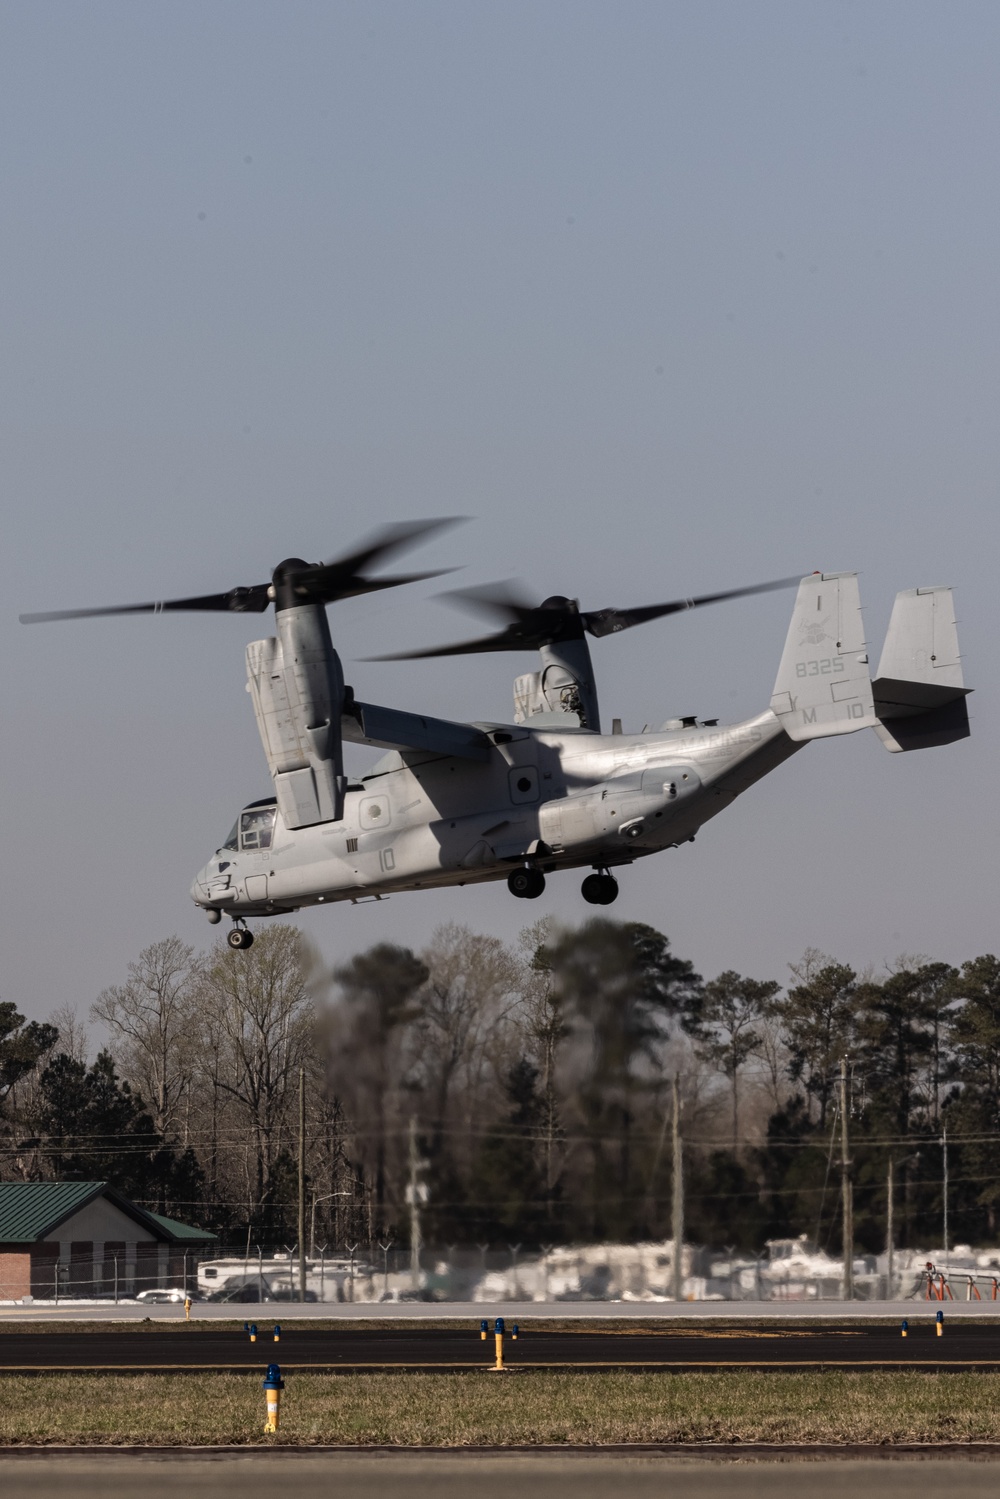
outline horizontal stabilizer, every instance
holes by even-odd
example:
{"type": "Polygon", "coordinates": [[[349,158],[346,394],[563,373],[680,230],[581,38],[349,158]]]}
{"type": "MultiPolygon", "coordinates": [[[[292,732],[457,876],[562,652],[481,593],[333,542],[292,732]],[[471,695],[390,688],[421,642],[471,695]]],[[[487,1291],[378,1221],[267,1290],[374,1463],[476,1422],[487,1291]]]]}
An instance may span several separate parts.
{"type": "Polygon", "coordinates": [[[353,701],[345,711],[341,721],[343,738],[347,741],[390,749],[422,751],[479,761],[489,760],[492,744],[484,732],[472,726],[390,708],[353,701]]]}
{"type": "Polygon", "coordinates": [[[855,573],[813,574],[800,583],[770,706],[791,739],[796,742],[846,733],[877,725],[868,666],[857,577],[855,573]]]}
{"type": "Polygon", "coordinates": [[[879,737],[889,750],[897,752],[951,743],[968,735],[970,730],[965,698],[970,690],[964,686],[951,588],[934,587],[902,591],[896,597],[873,691],[879,737]]]}
{"type": "Polygon", "coordinates": [[[905,717],[893,717],[887,722],[876,724],[876,734],[890,752],[901,752],[944,745],[968,737],[970,729],[966,698],[962,695],[935,709],[905,717]]]}

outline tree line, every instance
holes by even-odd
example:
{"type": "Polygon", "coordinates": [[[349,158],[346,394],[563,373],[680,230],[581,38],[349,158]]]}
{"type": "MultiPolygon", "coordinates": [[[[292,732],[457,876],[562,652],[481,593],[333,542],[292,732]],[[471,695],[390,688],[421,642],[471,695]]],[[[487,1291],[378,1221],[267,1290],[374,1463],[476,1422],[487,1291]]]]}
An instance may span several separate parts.
{"type": "Polygon", "coordinates": [[[210,1228],[226,1243],[292,1244],[296,1238],[299,1089],[304,1087],[308,1233],[331,1247],[409,1241],[411,1198],[419,1201],[424,1243],[535,1246],[573,1241],[670,1237],[672,1081],[679,1081],[688,1238],[711,1245],[756,1251],[765,1239],[803,1233],[835,1253],[840,1247],[839,1194],[840,1069],[846,1058],[856,1245],[874,1252],[884,1247],[889,1163],[894,1166],[896,1245],[928,1247],[942,1242],[943,1138],[949,1140],[951,1240],[995,1242],[1000,1189],[1000,960],[988,954],[958,965],[906,957],[878,975],[808,950],[785,984],[726,971],[707,981],[652,927],[597,917],[572,930],[541,920],[511,945],[453,924],[439,928],[421,953],[383,942],[325,972],[295,927],[272,923],[249,950],[234,952],[222,941],[202,955],[173,937],[149,946],[89,1008],[107,1041],[94,1058],[72,1009],[28,1024],[11,1001],[0,1003],[0,1171],[5,1179],[106,1179],[149,1208],[210,1228]]]}

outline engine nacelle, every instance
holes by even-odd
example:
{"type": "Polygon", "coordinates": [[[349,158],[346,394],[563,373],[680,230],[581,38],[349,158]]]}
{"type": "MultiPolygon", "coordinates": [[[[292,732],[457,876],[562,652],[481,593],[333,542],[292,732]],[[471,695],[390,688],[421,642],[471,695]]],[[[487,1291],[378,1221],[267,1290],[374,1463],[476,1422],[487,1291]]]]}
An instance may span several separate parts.
{"type": "Polygon", "coordinates": [[[278,806],[286,826],[293,829],[342,819],[347,778],[343,774],[341,723],[345,695],[342,667],[331,641],[324,608],[311,605],[278,610],[277,619],[279,637],[250,643],[247,648],[248,689],[253,701],[258,728],[274,783],[278,806]]]}
{"type": "Polygon", "coordinates": [[[563,666],[548,666],[544,670],[525,674],[515,679],[513,691],[514,699],[514,721],[519,724],[537,722],[539,716],[558,715],[571,718],[577,726],[582,722],[582,706],[579,682],[563,666]]]}
{"type": "Polygon", "coordinates": [[[531,723],[539,727],[559,726],[560,718],[565,726],[578,726],[600,733],[599,709],[592,665],[587,644],[581,633],[580,637],[542,645],[539,650],[543,666],[540,671],[523,675],[514,681],[515,723],[531,723]]]}

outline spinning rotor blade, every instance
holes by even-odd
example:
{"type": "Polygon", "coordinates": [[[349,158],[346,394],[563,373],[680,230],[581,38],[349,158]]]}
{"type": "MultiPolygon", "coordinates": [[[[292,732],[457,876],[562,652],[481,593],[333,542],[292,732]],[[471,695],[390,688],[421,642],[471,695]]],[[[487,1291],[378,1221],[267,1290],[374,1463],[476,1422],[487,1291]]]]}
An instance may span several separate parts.
{"type": "Polygon", "coordinates": [[[410,549],[435,532],[458,523],[461,518],[449,517],[423,521],[391,524],[381,528],[357,549],[345,556],[324,563],[309,565],[295,573],[295,591],[306,595],[310,602],[329,602],[443,575],[444,570],[374,580],[363,576],[363,570],[400,551],[410,549]]]}
{"type": "Polygon", "coordinates": [[[448,600],[466,604],[509,620],[507,628],[493,635],[461,643],[367,659],[380,661],[421,659],[445,656],[536,649],[544,645],[582,637],[584,629],[597,639],[664,616],[709,604],[798,585],[800,578],[796,577],[644,607],[581,612],[576,601],[562,596],[553,596],[538,606],[531,606],[515,594],[512,585],[505,583],[443,595],[448,600]]]}
{"type": "Polygon", "coordinates": [[[237,588],[219,594],[137,604],[23,614],[18,619],[23,624],[104,616],[193,611],[263,613],[274,599],[279,576],[291,588],[297,602],[323,604],[442,575],[441,570],[377,579],[366,578],[361,572],[364,567],[379,563],[383,558],[417,544],[433,532],[456,523],[458,518],[440,518],[427,521],[394,524],[383,527],[356,551],[326,563],[310,564],[295,558],[278,565],[272,582],[237,588]]]}
{"type": "Polygon", "coordinates": [[[468,603],[510,619],[507,628],[493,635],[457,644],[368,659],[380,660],[420,659],[440,656],[530,650],[559,641],[582,638],[582,619],[576,601],[560,596],[553,596],[538,606],[533,606],[504,591],[508,585],[488,585],[481,589],[445,595],[449,599],[468,603]]]}
{"type": "Polygon", "coordinates": [[[269,585],[265,583],[247,587],[237,587],[226,593],[175,600],[160,601],[122,606],[115,606],[21,614],[18,622],[25,624],[92,617],[133,614],[194,611],[230,612],[241,613],[249,612],[262,613],[270,604],[269,585]]]}
{"type": "Polygon", "coordinates": [[[598,638],[665,616],[709,604],[781,589],[797,585],[802,580],[798,576],[752,586],[679,600],[657,605],[622,610],[611,608],[582,614],[583,622],[589,633],[598,638]]]}
{"type": "Polygon", "coordinates": [[[520,623],[536,613],[538,607],[519,591],[516,580],[510,579],[501,582],[477,586],[463,590],[449,590],[439,596],[443,601],[512,623],[520,623]]]}
{"type": "Polygon", "coordinates": [[[471,654],[500,652],[507,650],[524,650],[537,648],[536,642],[513,637],[510,631],[473,640],[439,647],[400,653],[396,653],[359,659],[371,662],[381,662],[424,659],[471,654]]]}

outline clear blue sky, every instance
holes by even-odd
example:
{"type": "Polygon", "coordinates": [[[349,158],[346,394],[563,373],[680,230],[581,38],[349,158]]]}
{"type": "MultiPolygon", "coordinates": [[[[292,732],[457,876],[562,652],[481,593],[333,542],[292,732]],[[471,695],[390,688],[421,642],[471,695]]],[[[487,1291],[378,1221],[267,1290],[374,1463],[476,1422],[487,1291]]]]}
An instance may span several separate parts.
{"type": "MultiPolygon", "coordinates": [[[[0,421],[4,507],[1,771],[4,790],[0,994],[36,1016],[69,999],[85,1007],[144,944],[175,931],[200,946],[214,934],[188,900],[190,877],[268,777],[243,685],[243,649],[260,619],[192,617],[20,628],[17,612],[210,591],[262,579],[282,556],[329,557],[380,521],[457,512],[476,519],[416,556],[426,565],[464,565],[463,584],[517,575],[538,594],[573,593],[588,607],[640,603],[814,569],[858,569],[875,653],[897,588],[955,584],[974,720],[973,741],[920,755],[888,756],[871,733],[810,747],[705,830],[695,845],[626,872],[616,914],[657,924],[708,975],[728,966],[778,979],[807,944],[863,965],[915,951],[953,960],[996,948],[996,572],[998,499],[1000,8],[980,3],[588,3],[297,3],[0,3],[0,421]]],[[[604,713],[633,729],[680,712],[734,719],[767,705],[793,596],[772,594],[597,643],[604,713]]],[[[361,696],[454,717],[506,717],[520,656],[396,666],[354,665],[359,656],[455,637],[465,625],[424,586],[340,606],[332,628],[361,696]]],[[[577,877],[561,876],[530,909],[497,886],[324,911],[301,920],[331,962],[382,938],[419,945],[437,922],[453,918],[504,936],[543,911],[582,918],[577,877]]]]}

